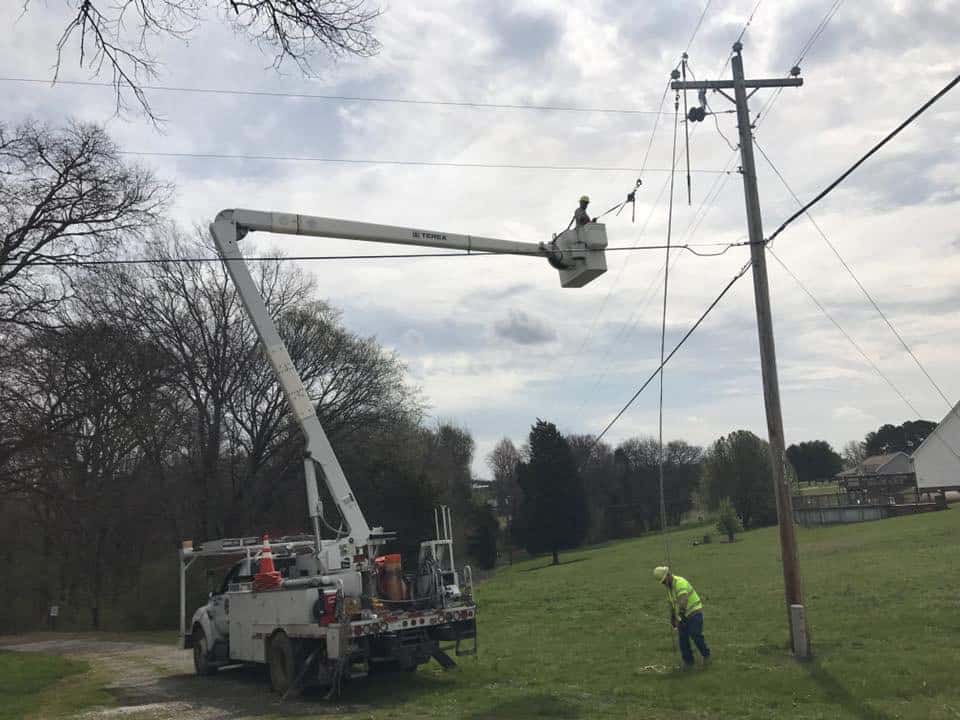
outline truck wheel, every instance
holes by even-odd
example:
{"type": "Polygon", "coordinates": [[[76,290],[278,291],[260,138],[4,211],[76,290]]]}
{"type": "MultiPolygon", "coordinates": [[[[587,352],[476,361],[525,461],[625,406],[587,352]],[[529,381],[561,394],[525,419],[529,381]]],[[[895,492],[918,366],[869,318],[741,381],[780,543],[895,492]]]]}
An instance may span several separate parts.
{"type": "Polygon", "coordinates": [[[192,642],[193,648],[193,658],[196,675],[211,675],[216,672],[217,667],[211,663],[209,644],[205,634],[202,628],[198,627],[194,629],[192,642]]]}
{"type": "Polygon", "coordinates": [[[282,631],[277,631],[270,640],[268,660],[272,690],[281,695],[286,694],[290,689],[297,676],[298,670],[293,645],[288,636],[282,631]]]}

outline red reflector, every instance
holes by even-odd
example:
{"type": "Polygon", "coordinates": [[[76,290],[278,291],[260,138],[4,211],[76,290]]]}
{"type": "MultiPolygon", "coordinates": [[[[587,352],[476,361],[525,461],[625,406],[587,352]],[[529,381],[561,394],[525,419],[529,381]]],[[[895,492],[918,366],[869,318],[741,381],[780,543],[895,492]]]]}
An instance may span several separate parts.
{"type": "Polygon", "coordinates": [[[362,631],[362,630],[361,626],[355,626],[354,629],[354,635],[360,635],[362,631]]]}

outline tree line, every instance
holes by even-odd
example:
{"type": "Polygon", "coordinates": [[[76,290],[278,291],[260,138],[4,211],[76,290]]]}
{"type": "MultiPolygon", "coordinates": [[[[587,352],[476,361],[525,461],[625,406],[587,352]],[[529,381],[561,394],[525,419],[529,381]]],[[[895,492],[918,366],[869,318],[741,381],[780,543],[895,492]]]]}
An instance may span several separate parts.
{"type": "MultiPolygon", "coordinates": [[[[531,553],[550,553],[555,564],[559,562],[559,551],[613,538],[628,537],[677,525],[694,509],[720,517],[718,525],[730,539],[738,531],[777,523],[769,443],[747,430],[738,430],[716,440],[705,449],[678,439],[665,443],[662,454],[656,438],[630,438],[613,447],[588,435],[562,434],[553,423],[538,419],[531,429],[526,443],[519,449],[509,438],[503,438],[486,458],[493,477],[494,497],[506,530],[503,543],[520,545],[531,553]]],[[[864,441],[848,443],[841,456],[824,440],[804,441],[786,449],[788,479],[797,484],[830,481],[845,467],[856,467],[869,455],[915,449],[936,425],[922,420],[908,421],[899,426],[886,424],[866,435],[864,441]]]]}

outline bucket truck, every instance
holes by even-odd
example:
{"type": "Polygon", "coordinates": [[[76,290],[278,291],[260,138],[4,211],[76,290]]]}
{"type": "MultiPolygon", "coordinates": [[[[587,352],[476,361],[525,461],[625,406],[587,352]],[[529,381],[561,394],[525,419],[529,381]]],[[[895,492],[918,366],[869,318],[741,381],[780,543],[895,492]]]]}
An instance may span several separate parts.
{"type": "Polygon", "coordinates": [[[446,669],[456,664],[447,652],[459,655],[477,654],[477,610],[469,565],[456,570],[449,508],[435,510],[435,538],[421,543],[417,567],[404,574],[399,555],[379,554],[395,536],[369,524],[320,423],[313,404],[244,261],[239,244],[251,232],[301,235],[545,258],[559,273],[561,287],[581,287],[605,272],[606,228],[594,222],[563,232],[548,243],[527,243],[414,228],[389,226],[294,214],[231,209],[220,212],[209,229],[305,440],[304,474],[311,531],[305,535],[276,538],[266,543],[258,537],[227,538],[199,543],[184,541],[180,553],[180,632],[184,649],[192,649],[196,673],[209,674],[228,664],[267,663],[273,689],[283,695],[307,685],[321,685],[338,694],[342,682],[382,667],[410,670],[434,658],[446,669]],[[200,557],[231,557],[237,560],[206,604],[186,620],[186,571],[200,557]],[[343,520],[335,538],[321,538],[321,527],[325,525],[316,476],[320,475],[343,520]]]}

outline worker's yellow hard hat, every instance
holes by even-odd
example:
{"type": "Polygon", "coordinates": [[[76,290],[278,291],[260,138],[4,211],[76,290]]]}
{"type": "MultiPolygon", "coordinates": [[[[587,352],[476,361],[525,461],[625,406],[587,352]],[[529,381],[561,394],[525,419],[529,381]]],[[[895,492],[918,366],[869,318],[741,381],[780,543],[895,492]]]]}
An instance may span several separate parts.
{"type": "Polygon", "coordinates": [[[665,566],[659,566],[654,569],[653,573],[655,578],[658,582],[663,583],[666,577],[670,573],[669,567],[665,566]]]}
{"type": "Polygon", "coordinates": [[[584,195],[580,197],[580,202],[583,203],[588,203],[591,201],[590,200],[589,196],[585,195],[584,195]]]}

